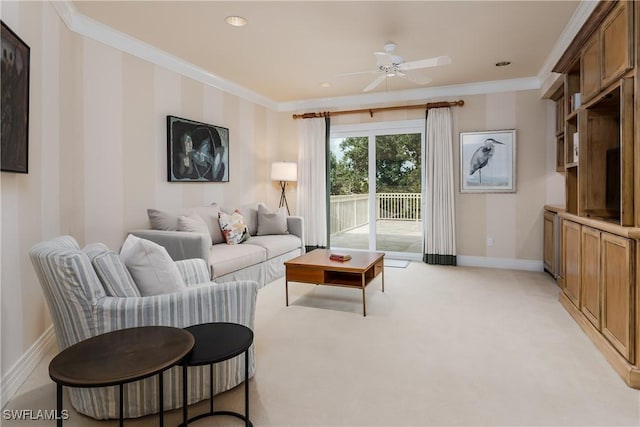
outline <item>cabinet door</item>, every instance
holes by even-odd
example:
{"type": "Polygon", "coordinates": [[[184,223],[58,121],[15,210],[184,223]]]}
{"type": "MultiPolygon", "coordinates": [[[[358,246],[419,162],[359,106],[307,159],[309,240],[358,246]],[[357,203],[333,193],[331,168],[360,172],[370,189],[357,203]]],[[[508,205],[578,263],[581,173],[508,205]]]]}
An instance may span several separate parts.
{"type": "Polygon", "coordinates": [[[601,307],[601,299],[600,264],[601,260],[600,255],[600,231],[583,225],[582,230],[582,239],[581,282],[581,309],[586,318],[600,331],[601,307]]]}
{"type": "Polygon", "coordinates": [[[601,68],[602,76],[602,86],[604,87],[621,76],[625,71],[631,68],[631,60],[632,56],[631,49],[632,29],[633,27],[630,19],[633,13],[628,6],[628,2],[620,2],[601,26],[602,52],[601,68]]]}
{"type": "Polygon", "coordinates": [[[601,79],[600,72],[600,44],[599,33],[596,33],[587,43],[582,51],[581,60],[581,95],[583,103],[599,92],[600,88],[600,83],[601,79]]]}
{"type": "Polygon", "coordinates": [[[603,291],[602,333],[617,350],[630,362],[634,364],[634,306],[633,302],[634,294],[634,284],[635,276],[632,261],[634,254],[634,245],[631,240],[603,232],[601,236],[602,266],[601,276],[603,291]]]}
{"type": "Polygon", "coordinates": [[[566,295],[573,303],[576,307],[580,307],[580,303],[581,273],[580,269],[581,261],[581,227],[579,224],[565,220],[563,222],[563,253],[564,275],[565,282],[564,291],[566,295]]]}
{"type": "Polygon", "coordinates": [[[555,277],[555,265],[554,261],[555,257],[555,233],[554,226],[555,214],[551,212],[545,211],[544,214],[544,231],[543,254],[543,258],[544,268],[555,277]]]}

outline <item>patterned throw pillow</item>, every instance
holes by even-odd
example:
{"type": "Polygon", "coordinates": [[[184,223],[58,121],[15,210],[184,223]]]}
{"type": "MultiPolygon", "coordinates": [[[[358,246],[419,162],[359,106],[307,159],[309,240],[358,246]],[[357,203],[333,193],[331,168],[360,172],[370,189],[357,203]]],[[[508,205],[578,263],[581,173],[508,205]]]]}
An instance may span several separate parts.
{"type": "Polygon", "coordinates": [[[239,244],[249,239],[250,235],[243,216],[237,209],[231,215],[221,212],[219,214],[219,221],[222,232],[227,244],[239,244]]]}

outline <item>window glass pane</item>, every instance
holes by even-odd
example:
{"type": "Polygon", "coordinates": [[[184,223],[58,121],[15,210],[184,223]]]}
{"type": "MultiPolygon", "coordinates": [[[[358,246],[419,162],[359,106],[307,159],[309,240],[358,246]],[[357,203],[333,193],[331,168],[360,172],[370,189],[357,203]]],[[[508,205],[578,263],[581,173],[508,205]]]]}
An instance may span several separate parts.
{"type": "Polygon", "coordinates": [[[330,181],[330,242],[332,247],[336,247],[356,249],[368,249],[369,227],[368,193],[369,189],[368,168],[368,136],[356,136],[354,137],[331,138],[330,143],[329,165],[330,181]]]}
{"type": "Polygon", "coordinates": [[[376,158],[376,249],[382,251],[421,253],[422,238],[421,197],[421,137],[419,133],[407,134],[377,135],[375,140],[376,158]]]}

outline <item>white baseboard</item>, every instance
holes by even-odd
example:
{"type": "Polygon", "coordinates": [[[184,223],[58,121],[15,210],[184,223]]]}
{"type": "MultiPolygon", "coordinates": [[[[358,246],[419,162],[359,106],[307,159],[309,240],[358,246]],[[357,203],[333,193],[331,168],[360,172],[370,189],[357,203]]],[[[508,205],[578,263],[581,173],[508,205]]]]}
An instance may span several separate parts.
{"type": "Polygon", "coordinates": [[[491,268],[520,270],[533,271],[543,271],[543,262],[540,260],[532,260],[503,258],[497,258],[473,256],[463,256],[457,255],[457,265],[462,266],[485,267],[491,268]]]}
{"type": "Polygon", "coordinates": [[[3,409],[5,406],[31,374],[44,357],[56,347],[55,333],[52,324],[36,341],[8,371],[1,379],[0,384],[0,405],[3,409]]]}

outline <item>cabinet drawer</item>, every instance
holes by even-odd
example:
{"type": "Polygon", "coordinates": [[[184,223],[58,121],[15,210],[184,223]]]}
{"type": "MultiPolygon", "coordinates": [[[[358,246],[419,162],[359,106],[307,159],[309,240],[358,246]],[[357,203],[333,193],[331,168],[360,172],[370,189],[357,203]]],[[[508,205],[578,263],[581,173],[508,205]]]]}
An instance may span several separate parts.
{"type": "Polygon", "coordinates": [[[305,283],[311,283],[320,284],[324,283],[324,271],[311,268],[298,267],[294,267],[286,266],[286,280],[291,281],[295,281],[305,283]]]}

